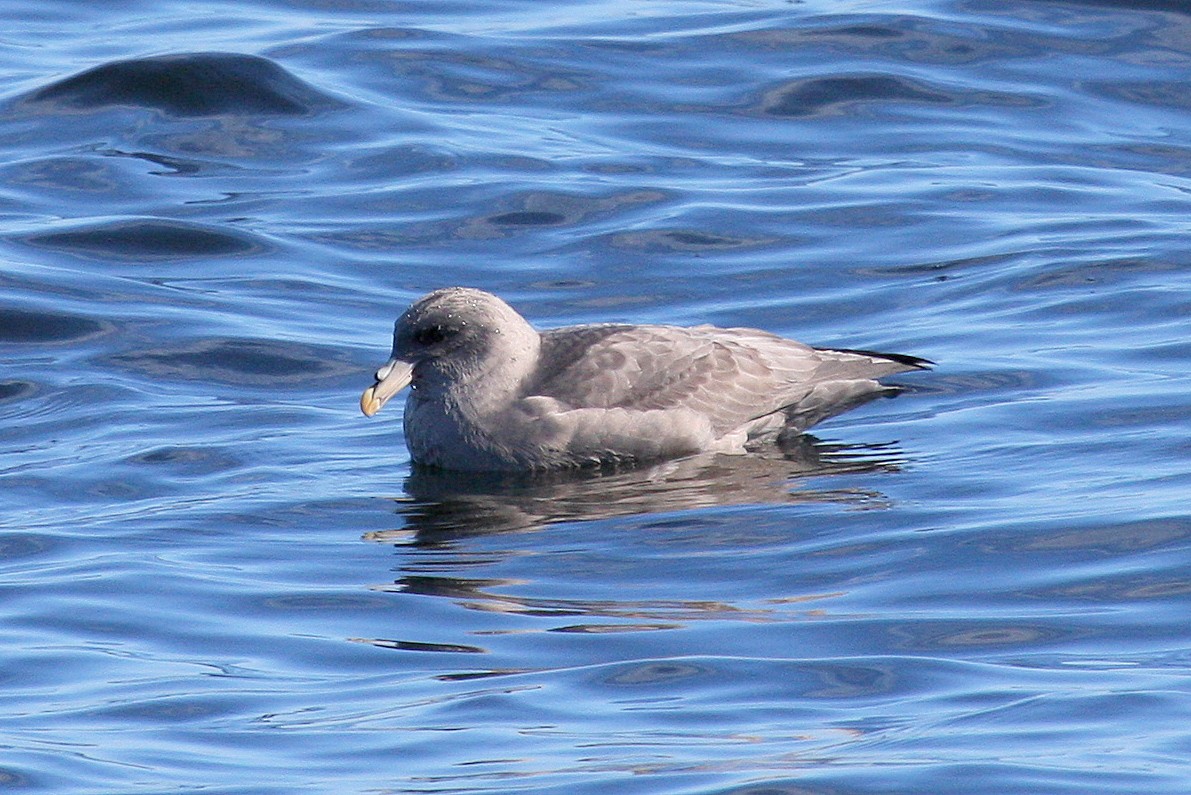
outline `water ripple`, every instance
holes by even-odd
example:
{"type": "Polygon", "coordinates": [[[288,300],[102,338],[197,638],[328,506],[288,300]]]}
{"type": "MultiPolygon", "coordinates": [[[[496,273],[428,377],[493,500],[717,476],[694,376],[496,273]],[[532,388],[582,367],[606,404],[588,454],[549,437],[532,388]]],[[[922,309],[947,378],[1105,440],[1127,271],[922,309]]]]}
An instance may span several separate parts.
{"type": "Polygon", "coordinates": [[[70,793],[212,790],[710,794],[931,792],[1184,793],[1188,737],[1188,388],[1189,14],[1169,0],[943,1],[857,9],[829,3],[519,3],[250,2],[160,4],[10,4],[0,62],[0,288],[0,587],[5,756],[0,786],[70,793]],[[475,478],[410,468],[399,412],[371,423],[358,414],[357,397],[390,347],[393,320],[414,297],[447,283],[478,286],[506,296],[540,326],[616,321],[753,326],[821,345],[906,351],[940,362],[936,370],[782,448],[567,478],[475,478]]]}

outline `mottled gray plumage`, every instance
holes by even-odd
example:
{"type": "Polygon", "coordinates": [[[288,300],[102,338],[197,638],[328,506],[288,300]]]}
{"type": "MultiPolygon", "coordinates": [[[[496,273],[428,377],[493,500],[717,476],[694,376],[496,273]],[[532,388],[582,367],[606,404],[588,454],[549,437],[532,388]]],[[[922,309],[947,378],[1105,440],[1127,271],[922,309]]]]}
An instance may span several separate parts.
{"type": "Polygon", "coordinates": [[[392,358],[377,374],[377,381],[361,398],[362,411],[370,416],[406,385],[413,383],[405,414],[406,439],[415,462],[458,470],[531,470],[662,459],[702,452],[742,452],[748,442],[785,432],[795,432],[892,389],[879,384],[879,377],[928,367],[930,362],[908,356],[860,351],[818,349],[755,329],[648,325],[587,325],[537,332],[507,304],[491,294],[468,288],[447,288],[418,299],[396,322],[392,358]]]}

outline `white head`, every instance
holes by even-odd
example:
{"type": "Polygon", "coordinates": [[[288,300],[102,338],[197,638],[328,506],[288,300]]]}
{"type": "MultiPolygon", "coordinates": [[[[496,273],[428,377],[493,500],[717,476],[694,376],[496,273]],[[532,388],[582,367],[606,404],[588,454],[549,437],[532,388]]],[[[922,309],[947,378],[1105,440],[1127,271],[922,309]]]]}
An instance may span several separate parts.
{"type": "Polygon", "coordinates": [[[477,289],[454,287],[435,291],[419,299],[395,322],[391,360],[377,372],[377,382],[362,394],[361,409],[370,417],[411,381],[421,399],[432,399],[455,387],[483,379],[492,383],[489,393],[499,393],[501,384],[513,390],[534,367],[540,345],[540,336],[517,312],[496,296],[477,289]]]}

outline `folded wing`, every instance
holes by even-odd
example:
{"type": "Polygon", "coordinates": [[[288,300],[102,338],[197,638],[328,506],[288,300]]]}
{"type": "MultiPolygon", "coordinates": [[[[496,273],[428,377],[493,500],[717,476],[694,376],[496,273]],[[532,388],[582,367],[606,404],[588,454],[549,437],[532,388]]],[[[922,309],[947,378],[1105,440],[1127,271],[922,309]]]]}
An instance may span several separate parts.
{"type": "Polygon", "coordinates": [[[550,397],[571,408],[620,408],[639,411],[681,409],[698,412],[707,418],[717,433],[724,434],[779,412],[800,429],[886,390],[875,380],[882,376],[925,367],[930,363],[909,357],[862,351],[818,349],[759,330],[738,328],[596,325],[549,331],[542,335],[541,365],[530,393],[550,397]]]}

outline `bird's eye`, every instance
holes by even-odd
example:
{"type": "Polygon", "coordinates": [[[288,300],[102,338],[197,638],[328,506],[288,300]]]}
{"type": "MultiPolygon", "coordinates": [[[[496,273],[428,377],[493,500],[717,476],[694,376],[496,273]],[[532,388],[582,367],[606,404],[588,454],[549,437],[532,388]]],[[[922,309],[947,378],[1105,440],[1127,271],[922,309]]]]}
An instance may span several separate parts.
{"type": "Polygon", "coordinates": [[[448,335],[448,329],[440,325],[422,327],[413,334],[413,341],[420,346],[430,346],[442,342],[448,335]]]}

